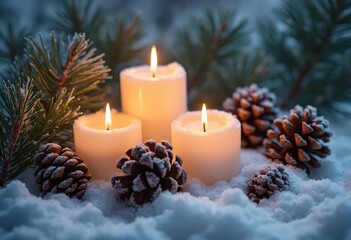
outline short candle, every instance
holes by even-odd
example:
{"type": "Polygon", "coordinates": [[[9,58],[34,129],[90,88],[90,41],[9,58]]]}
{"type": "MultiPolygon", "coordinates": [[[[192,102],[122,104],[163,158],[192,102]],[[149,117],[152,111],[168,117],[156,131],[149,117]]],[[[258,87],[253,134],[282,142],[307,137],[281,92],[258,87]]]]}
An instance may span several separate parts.
{"type": "Polygon", "coordinates": [[[142,123],[142,129],[143,141],[153,139],[157,141],[164,140],[171,141],[171,122],[180,114],[186,112],[187,108],[186,79],[186,73],[183,67],[177,63],[172,63],[165,66],[157,66],[157,59],[156,48],[152,47],[151,57],[152,55],[150,66],[145,65],[129,68],[122,71],[120,75],[122,108],[124,112],[132,115],[141,119],[142,123]]]}
{"type": "Polygon", "coordinates": [[[141,143],[142,139],[141,124],[140,120],[132,116],[123,113],[119,113],[113,109],[110,111],[108,103],[105,111],[101,111],[91,114],[82,116],[75,121],[73,126],[74,134],[74,141],[77,154],[81,156],[81,157],[87,165],[94,180],[101,180],[110,181],[113,174],[116,170],[116,163],[120,156],[123,156],[126,150],[135,145],[141,143]]]}
{"type": "Polygon", "coordinates": [[[172,144],[177,155],[181,156],[184,161],[184,167],[187,171],[190,178],[197,178],[206,184],[210,185],[220,180],[229,180],[234,176],[238,174],[240,170],[241,127],[240,123],[237,118],[230,114],[222,111],[214,110],[207,110],[206,116],[208,121],[201,120],[204,110],[204,106],[202,111],[198,111],[188,112],[181,115],[172,122],[172,144]]]}

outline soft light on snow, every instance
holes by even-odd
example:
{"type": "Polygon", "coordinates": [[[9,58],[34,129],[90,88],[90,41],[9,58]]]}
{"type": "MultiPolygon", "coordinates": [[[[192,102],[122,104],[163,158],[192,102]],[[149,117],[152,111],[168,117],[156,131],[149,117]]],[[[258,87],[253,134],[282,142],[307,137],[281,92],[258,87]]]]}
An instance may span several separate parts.
{"type": "Polygon", "coordinates": [[[190,239],[351,239],[351,159],[348,153],[350,139],[345,132],[339,131],[333,137],[330,146],[333,153],[328,159],[323,161],[321,169],[313,171],[313,178],[309,178],[302,170],[286,166],[286,170],[290,176],[290,191],[276,193],[272,198],[263,200],[257,205],[249,201],[246,195],[247,183],[254,172],[272,163],[257,150],[242,150],[241,156],[242,162],[241,174],[227,182],[221,181],[209,187],[196,180],[189,181],[185,187],[185,192],[173,195],[165,191],[152,203],[137,209],[131,208],[115,198],[115,192],[108,182],[92,181],[82,201],[71,199],[62,194],[56,195],[48,195],[42,198],[30,193],[34,191],[33,178],[27,177],[21,178],[27,185],[17,180],[9,183],[7,187],[0,190],[0,239],[190,239]]]}

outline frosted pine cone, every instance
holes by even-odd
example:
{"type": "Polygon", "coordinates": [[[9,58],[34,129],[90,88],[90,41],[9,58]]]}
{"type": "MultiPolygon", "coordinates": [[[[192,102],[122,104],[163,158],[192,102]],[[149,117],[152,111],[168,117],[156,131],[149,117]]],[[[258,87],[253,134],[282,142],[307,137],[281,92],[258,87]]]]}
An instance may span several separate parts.
{"type": "Polygon", "coordinates": [[[54,143],[47,143],[39,148],[34,158],[34,162],[37,168],[34,174],[36,183],[40,186],[40,190],[45,194],[50,192],[55,193],[64,193],[70,197],[75,197],[79,199],[84,195],[88,182],[91,178],[90,174],[88,174],[88,168],[78,156],[69,148],[63,148],[59,145],[54,143]]]}
{"type": "Polygon", "coordinates": [[[304,108],[300,106],[295,106],[295,108],[291,110],[289,116],[284,116],[282,120],[276,119],[274,122],[275,128],[271,129],[267,131],[267,137],[262,144],[267,148],[266,156],[272,159],[272,160],[296,166],[305,170],[309,175],[310,171],[310,167],[316,168],[320,167],[319,159],[327,157],[331,152],[329,148],[324,143],[329,142],[332,133],[326,130],[329,124],[329,123],[323,116],[317,116],[317,109],[311,106],[304,108]]]}
{"type": "Polygon", "coordinates": [[[124,200],[130,205],[136,207],[148,202],[153,201],[158,195],[160,193],[167,190],[173,193],[180,191],[187,178],[187,172],[181,167],[182,163],[182,159],[178,156],[175,156],[175,160],[172,164],[173,154],[171,144],[166,141],[161,141],[161,145],[152,140],[149,140],[144,143],[130,149],[126,153],[127,157],[121,157],[117,163],[117,167],[123,171],[124,175],[114,175],[111,180],[112,185],[120,199],[124,200]]]}
{"type": "Polygon", "coordinates": [[[244,88],[238,87],[233,94],[232,98],[228,98],[223,102],[223,106],[226,111],[236,115],[241,123],[242,137],[242,147],[256,147],[261,145],[267,131],[272,124],[273,120],[277,117],[277,111],[274,107],[276,99],[275,94],[271,92],[266,88],[259,88],[256,84],[252,84],[244,88]]]}
{"type": "Polygon", "coordinates": [[[265,198],[269,198],[277,191],[281,191],[289,189],[289,175],[286,173],[283,165],[279,164],[277,167],[269,166],[265,168],[254,174],[249,183],[248,184],[248,191],[247,195],[251,201],[258,203],[261,199],[265,198]]]}

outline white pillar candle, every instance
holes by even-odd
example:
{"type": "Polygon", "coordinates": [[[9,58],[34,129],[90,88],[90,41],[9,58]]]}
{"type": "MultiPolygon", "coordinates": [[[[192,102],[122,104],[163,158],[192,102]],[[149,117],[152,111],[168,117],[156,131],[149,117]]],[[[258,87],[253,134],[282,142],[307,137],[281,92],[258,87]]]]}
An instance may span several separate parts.
{"type": "Polygon", "coordinates": [[[109,111],[106,111],[106,116],[104,111],[100,111],[93,114],[84,115],[76,120],[73,125],[75,149],[77,153],[84,161],[88,167],[93,179],[100,180],[110,181],[113,174],[117,170],[116,163],[120,156],[123,156],[126,150],[142,142],[141,121],[134,117],[123,113],[119,113],[113,109],[110,113],[110,119],[108,115],[109,111]]]}
{"type": "Polygon", "coordinates": [[[201,122],[202,111],[188,112],[179,116],[177,119],[172,122],[172,143],[175,154],[181,156],[184,161],[184,167],[187,171],[190,178],[194,177],[199,179],[206,184],[210,185],[220,180],[228,180],[237,174],[240,170],[241,126],[239,121],[232,115],[222,111],[214,110],[209,110],[207,113],[208,122],[201,122]]]}
{"type": "MultiPolygon", "coordinates": [[[[142,123],[143,141],[153,139],[157,141],[164,140],[171,141],[171,130],[170,126],[172,121],[180,114],[186,112],[187,108],[186,81],[186,73],[183,67],[179,63],[174,63],[164,66],[157,66],[157,62],[151,60],[151,67],[146,65],[126,69],[121,72],[120,76],[121,96],[123,112],[133,115],[141,119],[142,123]]],[[[157,53],[153,52],[151,55],[155,57],[157,53]]]]}

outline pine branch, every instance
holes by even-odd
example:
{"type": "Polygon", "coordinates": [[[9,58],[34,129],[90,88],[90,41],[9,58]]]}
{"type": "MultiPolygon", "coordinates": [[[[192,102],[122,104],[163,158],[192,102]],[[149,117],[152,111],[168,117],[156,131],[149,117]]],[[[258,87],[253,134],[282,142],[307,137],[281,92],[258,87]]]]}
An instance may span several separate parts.
{"type": "MultiPolygon", "coordinates": [[[[115,13],[101,7],[99,2],[92,0],[85,1],[85,0],[59,1],[58,10],[52,18],[52,28],[72,35],[76,32],[85,32],[88,37],[94,41],[94,46],[102,53],[106,53],[105,57],[107,64],[111,69],[111,73],[114,79],[118,79],[121,68],[131,61],[136,60],[140,57],[140,53],[145,49],[144,44],[142,41],[145,35],[144,26],[139,15],[135,15],[132,19],[121,18],[115,19],[115,13]]],[[[119,92],[119,81],[111,81],[109,85],[110,91],[115,94],[107,94],[107,99],[112,103],[118,107],[120,102],[119,95],[114,93],[119,92]]]]}
{"type": "Polygon", "coordinates": [[[223,66],[227,60],[239,53],[244,45],[248,43],[247,22],[243,20],[239,22],[235,20],[236,16],[234,12],[222,10],[215,11],[207,11],[204,18],[194,19],[189,20],[192,22],[191,26],[183,28],[177,32],[175,46],[176,52],[174,52],[175,59],[185,66],[188,73],[188,89],[190,103],[197,97],[197,89],[208,81],[210,81],[209,77],[217,70],[223,66]]]}
{"type": "MultiPolygon", "coordinates": [[[[90,41],[85,39],[85,34],[78,34],[72,39],[57,38],[52,33],[49,48],[40,35],[40,42],[29,36],[23,60],[15,62],[12,68],[14,72],[9,77],[16,78],[27,75],[34,79],[28,79],[25,83],[20,80],[17,84],[4,83],[4,91],[0,92],[1,113],[0,118],[1,128],[0,147],[6,150],[0,152],[1,167],[0,184],[4,185],[7,181],[15,177],[32,164],[31,160],[36,149],[43,143],[61,140],[63,135],[65,139],[72,139],[71,129],[73,121],[81,114],[80,110],[93,111],[101,108],[104,103],[105,90],[101,86],[105,79],[109,79],[108,72],[110,71],[104,64],[103,55],[95,55],[96,50],[92,48],[90,41]]],[[[69,141],[64,143],[69,146],[69,141]]]]}
{"type": "MultiPolygon", "coordinates": [[[[26,84],[22,81],[20,79],[16,85],[6,82],[3,83],[3,89],[0,93],[0,104],[1,140],[0,165],[1,169],[0,176],[0,186],[4,186],[7,180],[14,178],[15,172],[25,169],[30,163],[30,159],[27,152],[20,156],[18,156],[18,152],[23,152],[22,149],[32,142],[31,139],[24,139],[27,141],[26,145],[22,145],[23,139],[19,139],[24,133],[28,133],[35,129],[31,123],[31,119],[36,118],[42,111],[37,109],[40,100],[39,93],[33,93],[33,87],[32,80],[28,80],[26,84]],[[15,170],[18,165],[20,169],[15,170]]],[[[36,151],[29,148],[28,151],[31,152],[36,151]]]]}
{"type": "MultiPolygon", "coordinates": [[[[340,65],[340,56],[346,50],[351,48],[351,44],[348,31],[351,29],[351,0],[332,0],[312,1],[308,0],[298,4],[286,1],[276,14],[284,25],[281,31],[275,27],[276,23],[270,23],[262,27],[262,33],[267,52],[275,60],[276,64],[280,65],[286,70],[282,78],[289,90],[284,96],[281,102],[281,106],[285,108],[302,101],[304,89],[309,88],[317,74],[327,76],[329,72],[321,70],[321,66],[328,65],[331,61],[335,65],[340,65]]],[[[332,79],[324,78],[324,87],[332,79]]],[[[321,97],[317,92],[315,98],[321,97]]]]}
{"type": "Polygon", "coordinates": [[[53,29],[67,33],[72,35],[76,32],[81,33],[85,32],[88,37],[94,40],[94,44],[101,52],[105,52],[108,65],[113,69],[117,69],[119,64],[127,62],[138,56],[144,48],[144,46],[140,44],[145,34],[143,30],[144,29],[139,15],[137,15],[130,21],[126,21],[124,18],[116,19],[112,15],[106,14],[107,10],[102,9],[99,5],[92,0],[84,1],[78,0],[69,1],[65,0],[60,2],[60,5],[56,14],[52,19],[52,23],[53,29]],[[112,17],[112,22],[108,17],[112,17]]]}
{"type": "Polygon", "coordinates": [[[109,79],[108,74],[110,70],[104,65],[103,54],[95,55],[96,49],[91,48],[91,42],[85,39],[85,34],[76,34],[72,40],[65,41],[62,36],[57,38],[52,32],[49,51],[41,36],[40,37],[40,42],[30,37],[28,39],[28,45],[25,51],[25,65],[31,66],[27,68],[28,75],[34,78],[34,83],[38,89],[43,93],[44,105],[47,112],[50,99],[56,97],[65,87],[67,92],[71,92],[75,87],[75,98],[71,101],[71,105],[76,107],[80,106],[82,111],[92,111],[100,109],[104,103],[105,90],[103,86],[104,80],[109,79]],[[61,61],[66,58],[65,62],[61,61]]]}

